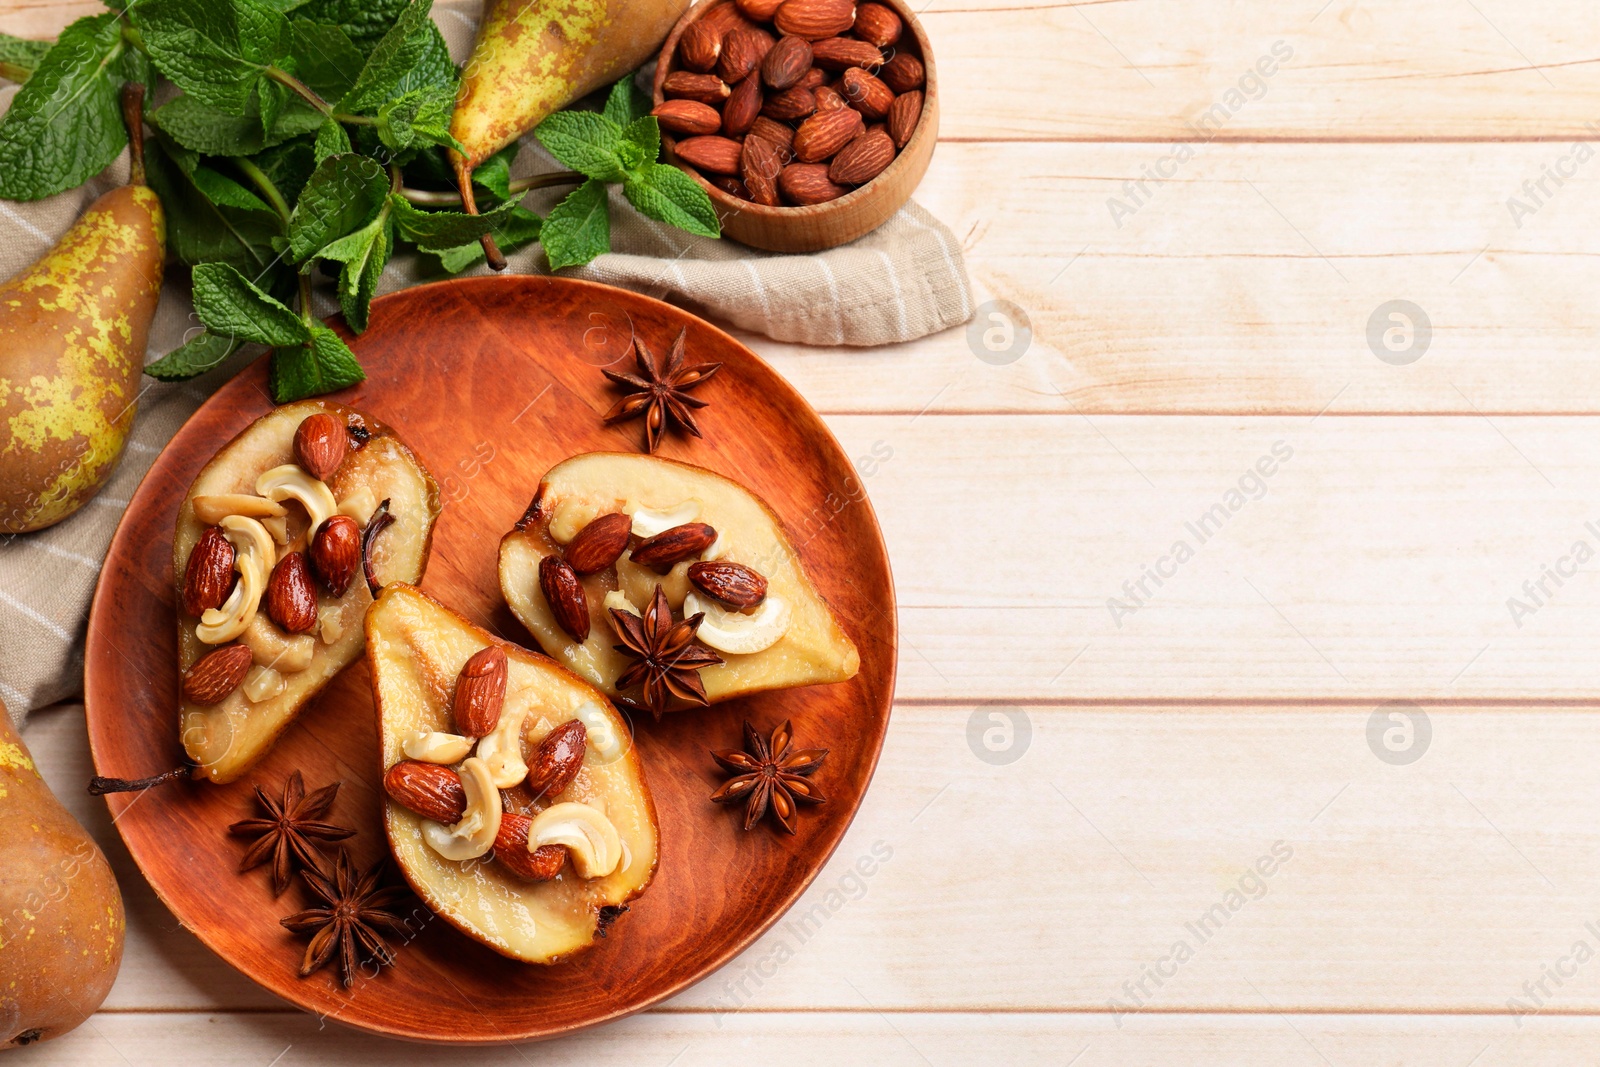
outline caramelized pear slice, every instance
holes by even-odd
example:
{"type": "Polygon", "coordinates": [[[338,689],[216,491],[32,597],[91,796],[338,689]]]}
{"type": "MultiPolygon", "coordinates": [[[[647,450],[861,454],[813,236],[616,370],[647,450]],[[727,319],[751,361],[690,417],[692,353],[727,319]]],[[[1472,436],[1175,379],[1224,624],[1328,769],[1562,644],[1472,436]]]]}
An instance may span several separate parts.
{"type": "MultiPolygon", "coordinates": [[[[744,564],[768,580],[762,617],[717,611],[718,626],[738,639],[720,641],[723,662],[698,671],[710,703],[754,692],[842,681],[853,677],[859,668],[859,653],[804,572],[796,552],[771,509],[749,490],[709,470],[648,455],[625,453],[587,453],[562,462],[546,473],[526,514],[501,543],[499,565],[500,588],[509,606],[545,650],[609,696],[620,696],[614,683],[634,660],[613,648],[618,641],[607,607],[640,612],[659,582],[676,610],[695,599],[684,576],[690,562],[679,562],[663,576],[633,563],[626,553],[615,567],[582,577],[591,623],[589,637],[579,644],[558,626],[539,585],[539,563],[546,556],[558,553],[589,521],[617,511],[632,516],[635,536],[648,537],[685,522],[709,524],[718,537],[700,556],[744,564]],[[758,633],[781,614],[781,637],[758,633]]],[[[671,711],[693,706],[675,699],[671,711]]],[[[709,631],[701,636],[709,646],[715,639],[709,631]]]]}
{"type": "Polygon", "coordinates": [[[581,878],[584,857],[572,857],[552,881],[527,882],[490,857],[463,861],[447,860],[426,841],[427,820],[389,798],[385,803],[385,825],[391,849],[405,878],[426,905],[466,935],[511,958],[531,963],[552,963],[592,944],[619,907],[645,890],[657,865],[658,833],[654,807],[637,754],[615,709],[589,685],[547,658],[500,641],[416,589],[397,584],[384,589],[366,618],[367,654],[378,713],[383,770],[407,759],[404,743],[419,731],[450,731],[450,694],[455,679],[469,657],[494,642],[504,648],[509,658],[505,715],[516,714],[527,724],[523,736],[527,754],[550,731],[575,718],[585,723],[587,742],[582,768],[558,797],[534,798],[522,785],[507,792],[508,809],[539,819],[542,810],[555,817],[584,805],[602,814],[615,832],[621,860],[608,854],[603,877],[581,878]]]}
{"type": "MultiPolygon", "coordinates": [[[[282,406],[257,420],[221,449],[195,479],[179,512],[174,538],[174,573],[178,594],[179,671],[183,671],[214,648],[197,637],[198,620],[182,611],[182,588],[189,556],[207,525],[196,515],[196,499],[205,505],[230,495],[255,496],[258,480],[269,471],[294,462],[293,439],[301,421],[313,413],[328,412],[353,429],[352,449],[326,484],[334,500],[343,501],[366,489],[378,500],[387,499],[393,522],[372,541],[371,564],[378,584],[419,581],[426,565],[433,526],[441,508],[438,488],[430,474],[390,428],[350,408],[329,401],[312,400],[282,406]]],[[[212,706],[183,702],[180,739],[199,776],[220,784],[238,779],[261,757],[313,696],[361,653],[364,640],[362,618],[373,598],[367,583],[357,578],[340,598],[332,598],[320,583],[316,584],[320,626],[309,666],[291,671],[281,662],[284,685],[280,693],[255,704],[242,687],[212,706]]],[[[314,531],[304,505],[285,496],[286,543],[275,555],[302,549],[314,531]]]]}

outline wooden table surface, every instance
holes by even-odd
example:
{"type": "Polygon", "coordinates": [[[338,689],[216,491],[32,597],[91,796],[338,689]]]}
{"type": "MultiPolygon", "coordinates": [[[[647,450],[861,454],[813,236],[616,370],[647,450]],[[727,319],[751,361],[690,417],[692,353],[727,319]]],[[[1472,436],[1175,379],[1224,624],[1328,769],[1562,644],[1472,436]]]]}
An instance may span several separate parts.
{"type": "MultiPolygon", "coordinates": [[[[876,782],[849,837],[794,915],[738,961],[661,1009],[553,1046],[448,1053],[368,1039],[290,1010],[215,959],[156,902],[81,782],[90,774],[79,708],[37,714],[24,734],[51,782],[113,856],[130,906],[128,949],[116,989],[90,1026],[16,1058],[43,1063],[835,1063],[852,1054],[884,1063],[1567,1065],[1600,1040],[1600,438],[1600,164],[1590,143],[1600,119],[1600,13],[1580,0],[1132,0],[1056,3],[932,0],[924,13],[944,81],[943,139],[918,198],[958,234],[984,300],[1006,300],[1028,318],[984,304],[976,327],[878,351],[816,350],[750,339],[822,412],[852,455],[889,455],[866,484],[891,548],[902,612],[900,693],[876,782]],[[851,870],[875,849],[891,853],[868,880],[851,870]]],[[[41,36],[97,4],[0,0],[0,30],[41,36]]]]}

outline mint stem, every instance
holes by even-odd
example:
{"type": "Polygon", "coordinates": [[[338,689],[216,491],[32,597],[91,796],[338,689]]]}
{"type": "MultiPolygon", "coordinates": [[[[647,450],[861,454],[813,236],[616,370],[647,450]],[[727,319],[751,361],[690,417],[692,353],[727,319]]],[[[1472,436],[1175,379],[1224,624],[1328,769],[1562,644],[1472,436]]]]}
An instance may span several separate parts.
{"type": "MultiPolygon", "coordinates": [[[[586,180],[584,175],[574,171],[563,171],[511,180],[508,186],[513,196],[519,196],[534,189],[565,185],[580,184],[586,180]]],[[[437,191],[402,188],[397,190],[404,199],[417,206],[448,207],[459,205],[463,202],[460,193],[453,191],[437,191]]]]}
{"type": "Polygon", "coordinates": [[[248,157],[234,157],[233,161],[251,180],[267,199],[271,205],[278,213],[285,224],[289,221],[291,213],[289,206],[276,186],[266,174],[253,162],[248,157]]]}
{"type": "MultiPolygon", "coordinates": [[[[302,273],[298,275],[300,313],[303,320],[309,327],[313,322],[311,310],[312,298],[311,282],[309,274],[302,273]]],[[[308,348],[311,342],[306,342],[308,348]]]]}
{"type": "Polygon", "coordinates": [[[290,89],[323,114],[332,117],[334,108],[319,95],[294,76],[276,66],[268,66],[265,71],[269,77],[290,89]]]}

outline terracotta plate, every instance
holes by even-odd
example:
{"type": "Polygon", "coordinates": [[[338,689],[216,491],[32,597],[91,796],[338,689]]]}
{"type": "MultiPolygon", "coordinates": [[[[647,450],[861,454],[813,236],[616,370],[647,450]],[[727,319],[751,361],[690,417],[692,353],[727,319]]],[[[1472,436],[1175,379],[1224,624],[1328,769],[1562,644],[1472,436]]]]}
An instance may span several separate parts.
{"type": "MultiPolygon", "coordinates": [[[[233,966],[285,1000],[358,1029],[423,1041],[489,1043],[549,1037],[636,1012],[709,975],[771,926],[814,878],[845,832],[869,785],[889,717],[897,655],[894,592],[882,537],[854,463],[798,393],[754,354],[721,331],[670,305],[605,286],[569,280],[516,277],[459,280],[410,289],[375,301],[369,330],[352,343],[370,377],[334,397],[392,423],[438,478],[445,504],[422,589],[515,643],[538,647],[502,603],[496,580],[497,543],[527,506],[543,471],[576,452],[638,448],[641,423],[605,428],[600,419],[614,398],[599,369],[623,359],[633,329],[659,354],[685,326],[693,359],[723,361],[723,372],[697,394],[712,403],[701,416],[704,441],[672,437],[660,454],[706,466],[753,488],[782,518],[806,568],[861,650],[861,673],[849,683],[756,696],[632,726],[659,812],[662,854],[656,881],[599,945],[557,966],[530,966],[506,960],[433,918],[400,950],[398,964],[343,990],[328,970],[297,978],[304,941],[279,926],[280,917],[311,905],[299,884],[274,900],[266,868],[238,874],[244,843],[225,828],[253,812],[252,784],[277,792],[291,769],[303,769],[308,787],[343,781],[331,819],[361,831],[352,841],[353,858],[370,863],[386,853],[380,821],[381,780],[368,669],[359,661],[334,681],[248,776],[227,787],[188,783],[108,799],[119,830],[144,874],[176,917],[233,966]],[[832,749],[817,780],[829,801],[803,813],[796,836],[739,830],[734,813],[706,799],[722,779],[706,749],[737,746],[745,717],[764,729],[792,718],[799,744],[832,749]]],[[[219,447],[269,408],[263,359],[222,387],[175,436],[136,492],[109,550],[89,621],[85,699],[94,762],[102,775],[139,777],[177,764],[175,642],[170,547],[177,507],[191,479],[219,447]]]]}

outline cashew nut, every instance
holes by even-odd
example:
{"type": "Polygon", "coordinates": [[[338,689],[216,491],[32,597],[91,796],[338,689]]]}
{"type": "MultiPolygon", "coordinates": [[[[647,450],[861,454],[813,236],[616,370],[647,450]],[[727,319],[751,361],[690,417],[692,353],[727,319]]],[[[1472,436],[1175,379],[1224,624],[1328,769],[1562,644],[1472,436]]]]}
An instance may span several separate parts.
{"type": "Polygon", "coordinates": [[[527,777],[529,769],[522,755],[523,729],[531,704],[524,700],[506,702],[495,729],[478,741],[476,755],[488,766],[492,781],[497,788],[508,789],[520,783],[527,777]]]}
{"type": "Polygon", "coordinates": [[[686,618],[703,612],[705,616],[695,636],[711,648],[730,654],[749,654],[763,651],[778,642],[788,630],[789,606],[782,598],[769,594],[755,611],[748,615],[728,609],[708,598],[691,591],[685,598],[683,610],[686,618]]]}
{"type": "Polygon", "coordinates": [[[476,757],[470,757],[458,769],[467,802],[466,810],[461,820],[448,827],[427,819],[422,824],[424,840],[443,858],[455,861],[475,859],[489,852],[499,831],[502,815],[502,801],[484,761],[476,757]]]}
{"type": "Polygon", "coordinates": [[[217,645],[231,641],[242,634],[256,615],[265,584],[264,576],[255,555],[250,551],[239,552],[234,565],[239,574],[239,579],[227,600],[220,608],[207,609],[195,629],[195,636],[203,643],[217,645]]]}
{"type": "Polygon", "coordinates": [[[261,496],[239,493],[224,494],[205,494],[194,497],[192,503],[195,516],[199,521],[210,524],[220,523],[226,516],[235,515],[256,518],[281,517],[287,514],[287,510],[279,503],[261,496]]]}
{"type": "Polygon", "coordinates": [[[296,464],[286,464],[270,469],[258,477],[255,488],[258,494],[276,501],[292,498],[298,500],[304,507],[310,520],[308,529],[315,531],[328,518],[337,512],[338,506],[330,490],[326,484],[312,477],[296,464]]]}
{"type": "Polygon", "coordinates": [[[472,748],[472,739],[460,735],[437,731],[417,730],[409,733],[402,739],[402,749],[409,758],[429,763],[444,765],[454,764],[468,756],[472,748]]]}
{"type": "Polygon", "coordinates": [[[699,516],[701,509],[701,501],[692,498],[672,509],[652,510],[631,504],[629,512],[632,522],[631,531],[634,535],[644,538],[652,537],[676,526],[693,521],[699,516]]]}
{"type": "Polygon", "coordinates": [[[617,830],[607,816],[588,804],[576,802],[564,802],[553,805],[532,818],[528,834],[528,848],[531,852],[542,846],[554,844],[566,846],[574,869],[579,876],[587,879],[607,876],[617,868],[622,856],[621,842],[617,830]]]}

